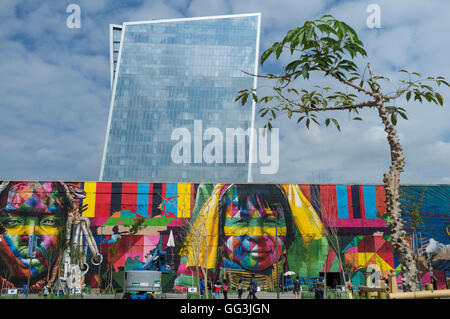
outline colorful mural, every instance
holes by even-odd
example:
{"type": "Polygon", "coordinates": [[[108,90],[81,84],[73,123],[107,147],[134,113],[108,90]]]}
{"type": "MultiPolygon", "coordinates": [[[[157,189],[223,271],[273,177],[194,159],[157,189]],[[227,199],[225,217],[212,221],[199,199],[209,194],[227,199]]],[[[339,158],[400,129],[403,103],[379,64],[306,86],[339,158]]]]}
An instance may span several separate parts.
{"type": "MultiPolygon", "coordinates": [[[[0,288],[22,287],[30,281],[30,292],[40,292],[45,284],[53,285],[61,284],[60,278],[69,289],[124,287],[124,271],[143,266],[155,252],[155,248],[167,254],[167,262],[174,272],[163,276],[164,291],[185,291],[196,282],[201,266],[208,269],[208,276],[213,281],[226,278],[233,287],[240,279],[246,282],[254,274],[263,288],[273,288],[277,283],[277,276],[291,270],[300,276],[318,276],[327,273],[338,284],[343,282],[339,272],[344,269],[352,278],[354,286],[365,285],[365,272],[370,271],[373,282],[386,277],[391,269],[401,271],[390,242],[389,221],[385,214],[384,189],[382,185],[242,184],[137,183],[5,181],[0,185],[0,288]],[[131,231],[139,221],[141,227],[131,231]],[[203,234],[203,241],[198,241],[199,233],[203,234]]],[[[410,218],[405,216],[405,224],[411,244],[423,265],[420,279],[427,284],[434,278],[435,284],[442,288],[449,273],[450,186],[403,186],[402,199],[406,210],[420,199],[419,214],[422,223],[412,232],[410,218]]]]}

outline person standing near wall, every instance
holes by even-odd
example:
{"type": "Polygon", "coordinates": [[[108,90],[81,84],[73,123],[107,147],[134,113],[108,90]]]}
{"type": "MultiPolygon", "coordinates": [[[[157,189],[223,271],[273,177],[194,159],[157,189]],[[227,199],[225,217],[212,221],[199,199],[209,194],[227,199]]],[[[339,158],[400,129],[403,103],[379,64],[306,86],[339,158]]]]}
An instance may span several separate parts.
{"type": "Polygon", "coordinates": [[[205,293],[205,284],[203,278],[201,278],[200,281],[200,297],[203,298],[205,293]]]}
{"type": "Polygon", "coordinates": [[[247,299],[257,299],[256,295],[257,289],[257,281],[254,274],[252,274],[252,278],[251,280],[249,289],[250,289],[249,293],[247,297],[247,299]]]}
{"type": "Polygon", "coordinates": [[[325,282],[322,279],[318,281],[318,299],[323,299],[324,297],[325,282]]]}
{"type": "Polygon", "coordinates": [[[226,280],[224,280],[222,289],[223,291],[224,299],[227,299],[228,288],[228,284],[226,280]]]}
{"type": "Polygon", "coordinates": [[[322,281],[318,278],[317,277],[316,281],[313,286],[313,289],[315,293],[315,299],[323,299],[323,286],[322,281]]]}
{"type": "Polygon", "coordinates": [[[43,293],[44,297],[47,297],[49,293],[48,287],[47,284],[46,284],[43,289],[43,293]]]}
{"type": "Polygon", "coordinates": [[[210,292],[212,296],[213,292],[213,287],[211,279],[208,278],[207,282],[208,292],[209,294],[210,292]]]}
{"type": "Polygon", "coordinates": [[[220,282],[218,281],[217,281],[214,286],[215,292],[215,298],[217,299],[221,299],[221,289],[222,287],[220,282]]]}
{"type": "Polygon", "coordinates": [[[243,290],[243,286],[241,278],[238,283],[238,299],[242,299],[243,290]]]}
{"type": "Polygon", "coordinates": [[[293,284],[293,291],[296,299],[301,299],[301,284],[298,276],[294,279],[293,284]]]}

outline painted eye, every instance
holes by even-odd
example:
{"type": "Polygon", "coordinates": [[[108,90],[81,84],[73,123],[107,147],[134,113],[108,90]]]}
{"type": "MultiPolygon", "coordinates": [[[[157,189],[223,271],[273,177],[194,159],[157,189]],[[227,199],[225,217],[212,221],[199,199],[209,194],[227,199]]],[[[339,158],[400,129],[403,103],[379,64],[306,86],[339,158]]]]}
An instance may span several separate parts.
{"type": "Polygon", "coordinates": [[[56,222],[55,218],[51,217],[47,217],[49,218],[45,218],[40,222],[41,226],[53,226],[57,223],[56,222]]]}
{"type": "Polygon", "coordinates": [[[24,225],[24,220],[21,218],[17,218],[11,217],[13,218],[8,218],[3,221],[3,224],[7,227],[15,227],[20,225],[24,225]]]}
{"type": "Polygon", "coordinates": [[[242,211],[239,218],[237,218],[236,222],[239,223],[247,223],[249,222],[251,218],[250,217],[247,213],[242,213],[242,211]]]}

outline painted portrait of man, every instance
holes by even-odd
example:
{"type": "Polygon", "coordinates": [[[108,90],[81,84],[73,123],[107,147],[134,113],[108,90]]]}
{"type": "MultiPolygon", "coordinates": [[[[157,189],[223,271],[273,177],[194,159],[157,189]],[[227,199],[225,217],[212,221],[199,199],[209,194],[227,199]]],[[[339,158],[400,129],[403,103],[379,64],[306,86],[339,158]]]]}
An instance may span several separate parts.
{"type": "Polygon", "coordinates": [[[0,266],[2,270],[2,275],[8,274],[7,278],[1,278],[3,287],[12,288],[12,287],[21,288],[30,280],[29,292],[39,292],[46,284],[55,280],[56,273],[51,271],[52,267],[56,264],[56,258],[48,258],[56,253],[56,247],[60,232],[65,226],[68,214],[76,208],[68,188],[63,183],[51,182],[3,182],[0,197],[0,222],[3,226],[4,231],[0,236],[0,266]]]}
{"type": "Polygon", "coordinates": [[[219,236],[222,246],[227,268],[242,269],[253,271],[264,271],[281,259],[282,254],[290,245],[294,236],[291,211],[287,203],[279,199],[282,194],[280,189],[274,185],[250,185],[242,184],[228,186],[219,201],[219,236]]]}
{"type": "Polygon", "coordinates": [[[174,288],[183,291],[183,286],[188,285],[196,263],[200,262],[208,268],[211,276],[217,278],[222,276],[224,271],[228,274],[254,274],[267,277],[273,276],[274,267],[277,263],[281,270],[283,265],[287,265],[287,253],[294,240],[301,241],[301,245],[309,245],[318,241],[328,249],[326,238],[326,231],[320,219],[297,185],[228,184],[205,184],[199,186],[195,204],[191,219],[192,229],[206,223],[206,238],[208,238],[204,252],[200,254],[200,259],[194,255],[194,250],[189,247],[189,233],[187,237],[187,248],[180,253],[183,256],[174,288]]]}

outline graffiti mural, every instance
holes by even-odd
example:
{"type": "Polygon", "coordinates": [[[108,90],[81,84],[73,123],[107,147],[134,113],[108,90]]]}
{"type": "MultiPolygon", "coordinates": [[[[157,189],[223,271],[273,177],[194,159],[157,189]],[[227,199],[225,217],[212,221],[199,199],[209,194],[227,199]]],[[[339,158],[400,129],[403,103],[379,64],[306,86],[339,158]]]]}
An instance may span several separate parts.
{"type": "MultiPolygon", "coordinates": [[[[38,292],[46,285],[75,291],[87,288],[108,288],[121,289],[124,284],[124,271],[141,267],[148,262],[157,251],[166,255],[167,268],[175,271],[163,275],[162,285],[165,291],[185,291],[196,283],[205,270],[211,281],[227,279],[231,287],[235,287],[240,279],[245,283],[254,275],[263,289],[275,287],[287,270],[303,277],[329,275],[333,280],[329,285],[342,284],[349,276],[355,287],[367,284],[366,273],[371,284],[386,277],[392,268],[400,275],[401,268],[392,247],[385,205],[384,187],[379,185],[242,184],[139,183],[4,181],[0,187],[0,288],[21,288],[29,282],[29,291],[38,292]]],[[[412,249],[419,258],[422,283],[433,282],[442,289],[449,274],[450,186],[402,186],[402,201],[405,212],[405,226],[412,249]]]]}

